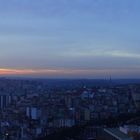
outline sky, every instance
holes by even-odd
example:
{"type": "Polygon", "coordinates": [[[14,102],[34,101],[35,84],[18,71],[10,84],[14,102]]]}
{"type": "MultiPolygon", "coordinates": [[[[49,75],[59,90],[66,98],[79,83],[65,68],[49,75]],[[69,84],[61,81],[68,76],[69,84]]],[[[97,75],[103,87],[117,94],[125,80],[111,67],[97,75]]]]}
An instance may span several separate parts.
{"type": "Polygon", "coordinates": [[[140,7],[140,0],[1,0],[0,3],[0,76],[22,76],[52,78],[107,78],[111,76],[114,78],[140,78],[140,7]]]}

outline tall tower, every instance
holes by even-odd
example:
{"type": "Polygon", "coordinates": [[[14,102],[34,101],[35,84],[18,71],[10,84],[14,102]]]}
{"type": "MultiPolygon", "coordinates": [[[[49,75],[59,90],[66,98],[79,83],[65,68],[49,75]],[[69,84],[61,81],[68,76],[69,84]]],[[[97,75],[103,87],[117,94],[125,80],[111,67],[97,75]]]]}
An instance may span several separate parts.
{"type": "Polygon", "coordinates": [[[110,74],[109,83],[109,87],[112,88],[113,84],[111,75],[110,74]]]}

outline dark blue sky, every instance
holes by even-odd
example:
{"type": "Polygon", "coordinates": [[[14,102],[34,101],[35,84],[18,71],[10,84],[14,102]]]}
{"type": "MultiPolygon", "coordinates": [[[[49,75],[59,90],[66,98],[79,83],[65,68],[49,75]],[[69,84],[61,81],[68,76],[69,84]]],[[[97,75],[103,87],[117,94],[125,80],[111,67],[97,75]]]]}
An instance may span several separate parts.
{"type": "Polygon", "coordinates": [[[0,65],[1,69],[0,70],[1,74],[34,76],[40,77],[44,76],[46,77],[89,78],[104,78],[110,75],[115,78],[140,78],[140,24],[140,0],[8,0],[1,0],[0,3],[0,65]]]}

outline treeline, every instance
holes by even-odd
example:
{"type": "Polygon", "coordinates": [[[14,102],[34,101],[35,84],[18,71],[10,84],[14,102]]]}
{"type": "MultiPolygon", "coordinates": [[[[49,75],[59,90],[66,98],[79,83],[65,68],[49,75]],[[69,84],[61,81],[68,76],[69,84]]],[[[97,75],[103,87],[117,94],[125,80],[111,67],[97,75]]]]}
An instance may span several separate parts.
{"type": "Polygon", "coordinates": [[[43,138],[36,139],[39,140],[81,140],[81,138],[79,136],[82,130],[85,129],[85,126],[73,126],[75,127],[67,128],[62,128],[59,130],[57,131],[59,132],[54,133],[43,138]]]}
{"type": "Polygon", "coordinates": [[[62,128],[56,132],[43,138],[36,139],[39,140],[81,140],[83,139],[79,136],[85,131],[83,130],[91,126],[96,126],[94,127],[98,126],[102,128],[105,127],[117,127],[124,124],[136,124],[140,123],[140,112],[136,112],[138,113],[130,114],[124,114],[120,115],[117,117],[109,117],[108,119],[104,119],[94,120],[88,122],[84,125],[79,125],[69,128],[62,128]]]}

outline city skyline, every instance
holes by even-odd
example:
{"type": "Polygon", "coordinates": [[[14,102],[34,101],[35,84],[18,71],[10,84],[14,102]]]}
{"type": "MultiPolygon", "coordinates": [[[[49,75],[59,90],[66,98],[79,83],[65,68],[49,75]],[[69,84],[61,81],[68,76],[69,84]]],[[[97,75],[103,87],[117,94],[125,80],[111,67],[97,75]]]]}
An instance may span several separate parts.
{"type": "Polygon", "coordinates": [[[107,0],[58,0],[45,0],[41,1],[35,0],[25,0],[21,1],[15,0],[8,1],[2,0],[0,3],[0,66],[0,76],[23,76],[53,78],[105,78],[111,76],[114,78],[140,78],[140,49],[139,45],[140,27],[139,29],[140,21],[140,8],[139,10],[140,0],[131,1],[133,0],[107,0]]]}

